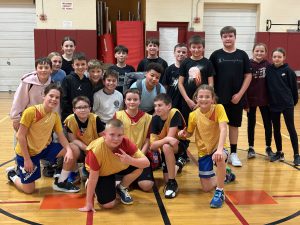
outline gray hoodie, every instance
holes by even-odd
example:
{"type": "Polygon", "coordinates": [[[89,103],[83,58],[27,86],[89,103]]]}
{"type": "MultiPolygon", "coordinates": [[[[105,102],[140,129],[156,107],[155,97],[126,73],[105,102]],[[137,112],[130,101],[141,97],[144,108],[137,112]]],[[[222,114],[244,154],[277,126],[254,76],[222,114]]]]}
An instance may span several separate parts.
{"type": "Polygon", "coordinates": [[[15,93],[10,113],[10,116],[11,120],[16,121],[20,121],[22,113],[27,107],[34,105],[43,103],[43,100],[44,88],[51,83],[51,76],[50,76],[45,84],[42,84],[39,80],[36,71],[29,73],[22,76],[20,85],[18,87],[15,93]]]}

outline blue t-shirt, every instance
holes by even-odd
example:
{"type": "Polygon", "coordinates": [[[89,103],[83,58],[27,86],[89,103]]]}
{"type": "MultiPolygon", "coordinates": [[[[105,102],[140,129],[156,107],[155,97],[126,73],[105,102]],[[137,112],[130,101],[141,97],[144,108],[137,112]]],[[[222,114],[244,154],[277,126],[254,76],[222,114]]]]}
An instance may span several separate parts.
{"type": "Polygon", "coordinates": [[[61,84],[63,79],[64,79],[66,75],[65,71],[64,71],[60,69],[57,71],[53,71],[51,74],[51,80],[55,83],[60,85],[61,84]]]}
{"type": "MultiPolygon", "coordinates": [[[[157,95],[156,87],[155,86],[151,92],[148,91],[146,87],[145,82],[146,79],[143,79],[142,82],[142,88],[141,103],[139,107],[142,111],[147,112],[149,112],[153,110],[154,108],[154,99],[157,95]]],[[[166,91],[163,85],[160,84],[161,88],[160,89],[160,93],[166,93],[166,91]]],[[[136,82],[132,84],[130,88],[137,88],[137,86],[136,82]]]]}

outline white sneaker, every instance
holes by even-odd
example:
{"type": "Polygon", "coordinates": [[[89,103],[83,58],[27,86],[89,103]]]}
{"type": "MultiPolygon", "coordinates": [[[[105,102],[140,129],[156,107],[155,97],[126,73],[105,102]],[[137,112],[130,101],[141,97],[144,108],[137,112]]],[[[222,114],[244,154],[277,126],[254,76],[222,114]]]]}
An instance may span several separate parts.
{"type": "Polygon", "coordinates": [[[232,164],[233,166],[237,167],[241,167],[242,165],[242,164],[238,157],[237,153],[231,153],[229,157],[228,162],[232,164]]]}

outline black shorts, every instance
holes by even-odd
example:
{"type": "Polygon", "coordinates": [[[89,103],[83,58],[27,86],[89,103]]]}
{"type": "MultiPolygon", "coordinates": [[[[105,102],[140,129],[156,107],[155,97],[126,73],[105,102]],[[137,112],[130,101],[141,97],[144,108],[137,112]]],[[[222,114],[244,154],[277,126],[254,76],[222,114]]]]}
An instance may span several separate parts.
{"type": "Polygon", "coordinates": [[[223,104],[225,110],[229,121],[228,125],[235,127],[241,127],[243,111],[243,107],[241,103],[236,104],[230,103],[226,104],[223,104]]]}
{"type": "Polygon", "coordinates": [[[105,204],[111,202],[116,199],[116,187],[115,189],[116,183],[116,175],[126,175],[131,173],[137,169],[139,169],[130,165],[128,168],[124,170],[117,173],[118,174],[114,174],[107,176],[99,176],[97,184],[95,189],[95,193],[97,197],[98,202],[101,204],[105,204]]]}

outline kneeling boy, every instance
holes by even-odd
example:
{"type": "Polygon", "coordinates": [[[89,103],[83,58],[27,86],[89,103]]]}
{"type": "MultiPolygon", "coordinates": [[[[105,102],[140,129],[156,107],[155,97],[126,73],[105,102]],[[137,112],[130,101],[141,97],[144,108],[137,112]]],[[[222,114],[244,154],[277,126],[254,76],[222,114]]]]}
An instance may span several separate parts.
{"type": "Polygon", "coordinates": [[[78,209],[81,211],[95,211],[93,206],[94,194],[96,194],[98,202],[102,205],[103,208],[113,208],[116,202],[116,191],[120,196],[122,204],[132,204],[133,200],[129,194],[127,189],[132,182],[141,174],[142,170],[150,165],[149,161],[145,156],[128,138],[124,137],[124,130],[123,123],[117,119],[113,119],[107,122],[104,133],[104,136],[93,141],[87,148],[88,151],[86,160],[86,164],[90,173],[87,188],[86,203],[85,207],[78,209]],[[115,174],[124,175],[123,179],[119,185],[115,188],[116,179],[115,174]]]}

